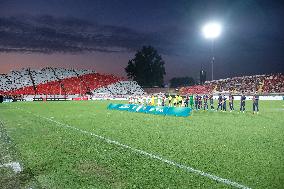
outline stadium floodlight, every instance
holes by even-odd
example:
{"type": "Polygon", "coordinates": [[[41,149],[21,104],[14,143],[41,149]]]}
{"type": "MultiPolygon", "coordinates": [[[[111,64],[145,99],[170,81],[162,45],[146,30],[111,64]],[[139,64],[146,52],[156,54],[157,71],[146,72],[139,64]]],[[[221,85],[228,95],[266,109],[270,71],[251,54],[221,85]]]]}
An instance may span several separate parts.
{"type": "Polygon", "coordinates": [[[202,31],[204,35],[204,37],[210,39],[214,39],[220,36],[222,28],[220,24],[216,22],[211,22],[213,23],[209,23],[205,25],[202,29],[202,31]]]}
{"type": "Polygon", "coordinates": [[[216,22],[210,22],[212,23],[207,23],[207,24],[203,26],[202,31],[203,34],[206,39],[211,39],[212,41],[211,51],[212,55],[211,64],[212,68],[211,66],[212,81],[214,79],[213,68],[214,63],[215,59],[214,52],[214,43],[215,39],[219,37],[222,31],[222,29],[221,24],[220,24],[216,22]]]}

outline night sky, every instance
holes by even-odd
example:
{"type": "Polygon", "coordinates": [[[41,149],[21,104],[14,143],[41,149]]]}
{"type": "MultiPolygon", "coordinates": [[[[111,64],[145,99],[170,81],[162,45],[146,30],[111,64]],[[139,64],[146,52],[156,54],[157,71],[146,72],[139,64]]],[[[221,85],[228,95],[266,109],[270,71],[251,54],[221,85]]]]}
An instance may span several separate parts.
{"type": "Polygon", "coordinates": [[[211,42],[202,36],[201,27],[208,21],[217,21],[223,24],[223,33],[215,42],[215,54],[216,58],[214,69],[215,79],[246,75],[257,74],[284,72],[284,5],[281,1],[255,0],[243,0],[237,1],[229,0],[209,1],[171,0],[71,0],[0,0],[0,73],[6,73],[13,69],[18,69],[27,67],[40,68],[48,66],[72,68],[81,68],[92,69],[105,73],[112,73],[119,76],[125,76],[124,68],[127,64],[128,60],[134,58],[135,52],[144,45],[151,45],[155,47],[165,60],[166,72],[166,80],[176,76],[191,76],[197,79],[202,66],[207,73],[207,78],[211,79],[210,59],[211,53],[211,42]]]}

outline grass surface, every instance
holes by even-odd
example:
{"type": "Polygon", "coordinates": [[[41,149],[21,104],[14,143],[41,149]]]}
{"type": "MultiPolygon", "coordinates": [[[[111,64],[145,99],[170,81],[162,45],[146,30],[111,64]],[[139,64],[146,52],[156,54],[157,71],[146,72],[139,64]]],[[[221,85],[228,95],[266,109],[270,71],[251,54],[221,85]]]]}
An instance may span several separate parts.
{"type": "Polygon", "coordinates": [[[284,101],[260,101],[260,115],[253,115],[251,111],[251,102],[247,102],[246,108],[250,109],[244,114],[237,111],[231,113],[227,112],[193,112],[193,116],[186,118],[154,115],[108,110],[106,108],[110,101],[83,102],[28,102],[4,104],[0,104],[0,118],[4,124],[8,133],[22,157],[22,162],[43,188],[233,188],[230,186],[190,172],[137,153],[95,137],[61,125],[42,117],[66,124],[82,130],[94,133],[127,145],[194,168],[238,183],[253,188],[283,188],[284,184],[284,101]]]}
{"type": "Polygon", "coordinates": [[[0,188],[3,189],[9,189],[28,188],[32,188],[34,189],[39,188],[39,185],[28,167],[19,173],[14,172],[11,166],[7,166],[7,162],[8,163],[12,163],[12,162],[20,164],[20,168],[23,169],[23,162],[21,161],[21,157],[19,153],[17,151],[15,145],[7,134],[7,132],[1,120],[0,123],[0,188]]]}

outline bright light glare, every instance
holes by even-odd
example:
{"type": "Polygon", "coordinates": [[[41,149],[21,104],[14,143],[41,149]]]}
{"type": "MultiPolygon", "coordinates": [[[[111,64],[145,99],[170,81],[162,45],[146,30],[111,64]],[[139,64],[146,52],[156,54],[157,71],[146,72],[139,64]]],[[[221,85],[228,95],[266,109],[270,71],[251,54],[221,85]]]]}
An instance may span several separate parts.
{"type": "Polygon", "coordinates": [[[215,39],[216,38],[221,34],[221,29],[222,31],[221,25],[218,23],[209,23],[205,25],[202,29],[203,35],[204,33],[205,38],[211,39],[215,39]]]}

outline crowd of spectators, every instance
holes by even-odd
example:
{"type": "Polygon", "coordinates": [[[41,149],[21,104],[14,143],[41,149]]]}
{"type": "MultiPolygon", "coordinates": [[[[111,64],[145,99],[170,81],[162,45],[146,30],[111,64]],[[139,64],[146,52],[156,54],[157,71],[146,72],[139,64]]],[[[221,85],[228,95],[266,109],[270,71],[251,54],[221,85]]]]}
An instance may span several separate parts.
{"type": "Polygon", "coordinates": [[[155,87],[151,87],[153,88],[143,88],[144,91],[149,94],[153,94],[164,93],[176,93],[176,88],[169,88],[165,87],[167,88],[155,87]]]}
{"type": "Polygon", "coordinates": [[[100,93],[112,95],[141,95],[145,94],[143,89],[141,87],[136,81],[119,81],[105,87],[99,88],[93,91],[95,92],[92,93],[97,94],[95,93],[100,93]]]}
{"type": "Polygon", "coordinates": [[[144,93],[143,89],[135,82],[130,81],[126,81],[122,78],[114,76],[115,75],[100,74],[90,70],[78,70],[72,69],[54,68],[48,67],[40,70],[32,69],[25,69],[18,71],[12,71],[8,74],[0,74],[0,90],[1,94],[18,95],[81,95],[97,93],[98,91],[110,93],[112,95],[140,94],[144,93]]]}
{"type": "Polygon", "coordinates": [[[284,93],[284,75],[280,73],[278,74],[257,75],[249,76],[236,77],[230,78],[210,81],[206,81],[204,85],[197,85],[188,87],[184,87],[180,88],[180,94],[199,94],[212,93],[210,92],[217,93],[228,93],[239,94],[243,92],[246,93],[251,93],[256,92],[265,94],[270,93],[284,93]]]}
{"type": "Polygon", "coordinates": [[[190,94],[206,94],[212,91],[210,89],[209,87],[204,85],[205,86],[199,85],[194,85],[196,86],[184,87],[183,87],[179,89],[179,93],[183,95],[190,94]]]}
{"type": "Polygon", "coordinates": [[[15,71],[11,71],[10,73],[6,74],[1,74],[0,77],[0,91],[7,91],[14,90],[28,86],[32,86],[33,84],[29,74],[29,71],[26,69],[21,69],[23,70],[15,71]]]}
{"type": "MultiPolygon", "coordinates": [[[[134,81],[126,81],[122,78],[117,77],[113,75],[100,74],[90,70],[82,70],[47,67],[39,70],[33,69],[24,69],[17,71],[12,71],[7,74],[0,74],[0,94],[11,95],[74,95],[97,94],[99,93],[111,95],[141,95],[145,94],[144,90],[134,81]]],[[[236,77],[210,81],[206,81],[204,85],[198,85],[187,87],[183,87],[179,89],[179,93],[183,95],[188,94],[222,93],[231,93],[236,94],[257,92],[265,94],[270,93],[284,93],[284,75],[279,73],[280,74],[275,74],[259,75],[236,77]]]]}
{"type": "Polygon", "coordinates": [[[262,92],[267,93],[283,93],[284,91],[284,75],[282,74],[270,74],[272,75],[267,75],[264,80],[264,82],[262,88],[262,92]]]}

